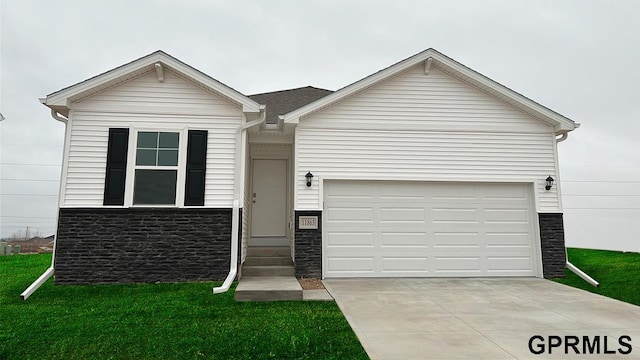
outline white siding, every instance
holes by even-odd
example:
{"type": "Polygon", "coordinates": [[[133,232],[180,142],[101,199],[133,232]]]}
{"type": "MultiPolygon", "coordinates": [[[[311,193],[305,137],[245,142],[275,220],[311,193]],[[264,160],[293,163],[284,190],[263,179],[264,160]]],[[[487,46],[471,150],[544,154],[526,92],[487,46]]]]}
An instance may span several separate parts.
{"type": "Polygon", "coordinates": [[[165,83],[158,82],[154,73],[146,75],[98,94],[73,105],[74,110],[70,116],[70,134],[68,168],[66,176],[66,185],[63,191],[64,200],[62,206],[71,207],[89,207],[102,206],[108,135],[108,129],[114,127],[155,129],[159,128],[180,130],[188,128],[208,131],[207,173],[206,178],[205,207],[231,207],[233,198],[235,130],[243,122],[241,109],[181,78],[171,72],[165,71],[165,83]],[[173,114],[177,109],[182,112],[173,114]]]}
{"type": "Polygon", "coordinates": [[[195,84],[182,78],[172,71],[165,70],[163,83],[158,81],[154,70],[125,83],[109,89],[82,100],[75,102],[71,105],[71,110],[114,112],[157,114],[171,114],[208,115],[215,114],[221,116],[238,116],[240,112],[239,106],[234,106],[223,98],[201,88],[195,84]]]}
{"type": "Polygon", "coordinates": [[[297,188],[296,209],[321,209],[318,177],[329,179],[449,181],[496,181],[505,182],[538,181],[538,211],[559,211],[559,204],[555,186],[549,191],[544,190],[543,180],[549,175],[556,177],[554,137],[553,128],[434,68],[425,76],[422,66],[417,66],[399,75],[306,118],[301,119],[299,124],[296,184],[297,188]],[[310,170],[315,176],[311,189],[306,187],[304,175],[310,170]]]}
{"type": "Polygon", "coordinates": [[[514,108],[433,67],[428,75],[424,75],[423,66],[416,66],[382,83],[344,100],[337,104],[301,120],[301,125],[340,128],[362,129],[431,130],[467,131],[471,129],[479,131],[551,132],[552,128],[514,108]]]}

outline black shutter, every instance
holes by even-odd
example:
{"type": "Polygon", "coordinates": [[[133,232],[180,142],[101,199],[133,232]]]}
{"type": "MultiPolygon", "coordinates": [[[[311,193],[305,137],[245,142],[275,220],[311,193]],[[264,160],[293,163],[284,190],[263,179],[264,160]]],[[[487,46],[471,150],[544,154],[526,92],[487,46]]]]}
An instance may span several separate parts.
{"type": "Polygon", "coordinates": [[[185,206],[204,206],[206,164],[207,142],[207,131],[195,130],[189,130],[188,134],[187,157],[186,173],[185,196],[185,206]]]}
{"type": "Polygon", "coordinates": [[[125,128],[109,128],[109,135],[105,181],[104,198],[103,205],[124,205],[126,171],[128,148],[129,129],[125,128]]]}

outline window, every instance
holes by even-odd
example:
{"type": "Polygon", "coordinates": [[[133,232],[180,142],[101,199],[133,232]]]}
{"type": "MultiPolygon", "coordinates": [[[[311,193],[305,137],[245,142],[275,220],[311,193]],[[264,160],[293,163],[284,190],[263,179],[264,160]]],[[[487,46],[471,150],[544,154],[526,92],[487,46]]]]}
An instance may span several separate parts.
{"type": "Polygon", "coordinates": [[[199,130],[189,130],[186,139],[186,144],[182,144],[182,133],[175,131],[134,131],[135,140],[132,144],[132,151],[127,151],[129,139],[129,128],[111,128],[109,132],[105,180],[104,205],[128,206],[132,205],[153,206],[164,206],[179,205],[184,199],[184,206],[203,206],[205,189],[207,142],[207,131],[199,130]],[[131,165],[127,166],[127,157],[131,165]]]}
{"type": "Polygon", "coordinates": [[[142,131],[137,133],[133,205],[174,205],[176,200],[176,194],[179,152],[179,132],[150,132],[142,131]]]}

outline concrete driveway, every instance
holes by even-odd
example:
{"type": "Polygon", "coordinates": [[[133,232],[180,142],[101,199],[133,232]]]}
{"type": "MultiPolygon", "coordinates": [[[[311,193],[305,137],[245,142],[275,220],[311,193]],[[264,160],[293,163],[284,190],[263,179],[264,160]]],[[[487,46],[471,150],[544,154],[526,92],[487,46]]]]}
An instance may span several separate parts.
{"type": "Polygon", "coordinates": [[[373,359],[489,359],[600,358],[640,359],[640,307],[632,305],[545,280],[532,278],[510,279],[334,279],[322,281],[335,299],[369,355],[373,359]]]}

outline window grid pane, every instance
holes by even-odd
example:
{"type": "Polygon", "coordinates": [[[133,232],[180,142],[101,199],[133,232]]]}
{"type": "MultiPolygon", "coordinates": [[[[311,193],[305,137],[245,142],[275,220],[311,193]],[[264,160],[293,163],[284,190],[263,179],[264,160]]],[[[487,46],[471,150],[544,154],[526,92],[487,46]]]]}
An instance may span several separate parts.
{"type": "Polygon", "coordinates": [[[158,146],[158,133],[156,132],[139,132],[138,135],[137,144],[137,148],[156,149],[158,146]]]}
{"type": "Polygon", "coordinates": [[[177,170],[140,168],[137,167],[158,167],[162,166],[173,167],[177,167],[179,162],[179,142],[180,134],[177,132],[138,132],[136,148],[136,169],[134,175],[134,182],[133,205],[175,205],[176,197],[177,175],[177,170]]]}
{"type": "Polygon", "coordinates": [[[158,151],[158,158],[157,165],[160,166],[177,166],[178,164],[178,150],[166,150],[162,149],[158,151]]]}
{"type": "Polygon", "coordinates": [[[178,133],[168,132],[160,132],[159,135],[158,148],[163,149],[178,149],[179,147],[179,135],[178,133]]]}
{"type": "Polygon", "coordinates": [[[137,149],[136,156],[136,165],[147,166],[156,166],[157,164],[157,154],[156,150],[152,149],[153,150],[145,149],[137,149]]]}

